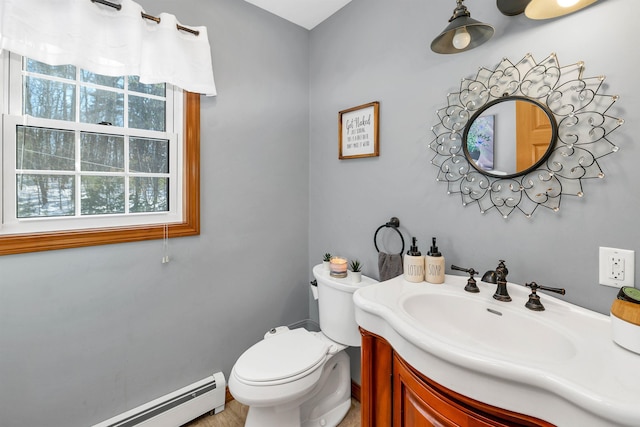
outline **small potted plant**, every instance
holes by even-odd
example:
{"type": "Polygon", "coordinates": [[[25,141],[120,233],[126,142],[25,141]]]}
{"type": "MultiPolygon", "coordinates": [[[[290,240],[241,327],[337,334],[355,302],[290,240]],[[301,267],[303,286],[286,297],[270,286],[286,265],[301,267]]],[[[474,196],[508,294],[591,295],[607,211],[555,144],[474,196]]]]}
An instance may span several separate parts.
{"type": "Polygon", "coordinates": [[[323,259],[323,265],[325,270],[329,270],[330,268],[331,253],[325,253],[323,259]]]}
{"type": "Polygon", "coordinates": [[[352,281],[356,283],[360,283],[361,282],[361,278],[362,272],[361,274],[362,265],[359,260],[355,259],[350,262],[350,265],[352,281]]]}

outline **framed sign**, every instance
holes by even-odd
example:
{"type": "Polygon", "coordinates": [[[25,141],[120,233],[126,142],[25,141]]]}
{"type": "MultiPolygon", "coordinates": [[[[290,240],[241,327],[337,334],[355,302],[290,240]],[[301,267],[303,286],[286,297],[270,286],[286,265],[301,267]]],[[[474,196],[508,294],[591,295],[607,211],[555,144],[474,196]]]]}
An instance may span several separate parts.
{"type": "Polygon", "coordinates": [[[379,102],[372,102],[367,104],[362,105],[345,110],[339,112],[339,159],[343,159],[369,157],[374,157],[379,156],[379,143],[378,139],[379,129],[379,102]]]}

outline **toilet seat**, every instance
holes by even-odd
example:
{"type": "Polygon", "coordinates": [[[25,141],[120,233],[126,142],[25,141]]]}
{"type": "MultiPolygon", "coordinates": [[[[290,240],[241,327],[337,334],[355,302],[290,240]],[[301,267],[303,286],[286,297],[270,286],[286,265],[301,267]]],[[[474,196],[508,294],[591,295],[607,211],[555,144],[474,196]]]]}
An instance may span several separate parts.
{"type": "Polygon", "coordinates": [[[298,328],[274,335],[257,343],[244,352],[237,361],[234,367],[235,376],[239,381],[248,385],[276,385],[294,381],[307,375],[323,364],[328,354],[333,350],[327,341],[319,338],[314,334],[302,328],[298,328]]]}

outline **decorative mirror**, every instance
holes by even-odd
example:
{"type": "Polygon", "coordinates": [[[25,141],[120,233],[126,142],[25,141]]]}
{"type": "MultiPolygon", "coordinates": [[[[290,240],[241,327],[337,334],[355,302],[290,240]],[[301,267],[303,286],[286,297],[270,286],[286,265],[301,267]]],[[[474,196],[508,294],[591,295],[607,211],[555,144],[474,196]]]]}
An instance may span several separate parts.
{"type": "Polygon", "coordinates": [[[540,205],[558,212],[562,195],[583,196],[582,179],[603,178],[604,174],[597,162],[601,157],[618,151],[618,147],[609,141],[608,136],[625,122],[607,113],[619,97],[598,93],[604,81],[604,76],[583,78],[584,62],[579,62],[561,68],[554,53],[538,64],[529,53],[515,64],[505,58],[494,69],[480,68],[474,79],[462,78],[459,92],[447,94],[447,105],[437,111],[439,122],[431,129],[435,136],[429,147],[436,153],[431,162],[439,169],[437,180],[448,184],[448,193],[460,193],[463,206],[477,202],[482,214],[495,207],[505,219],[516,208],[529,218],[540,205]]]}
{"type": "Polygon", "coordinates": [[[482,174],[499,178],[512,178],[532,171],[539,167],[553,152],[557,135],[557,125],[554,116],[547,107],[534,100],[518,96],[506,96],[489,102],[481,108],[469,119],[462,137],[464,154],[472,166],[482,174]]]}

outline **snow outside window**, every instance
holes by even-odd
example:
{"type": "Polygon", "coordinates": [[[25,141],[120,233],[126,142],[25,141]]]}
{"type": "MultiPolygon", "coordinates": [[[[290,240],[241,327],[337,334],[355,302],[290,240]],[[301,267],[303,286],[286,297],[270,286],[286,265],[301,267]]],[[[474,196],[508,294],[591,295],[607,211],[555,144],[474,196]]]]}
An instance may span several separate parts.
{"type": "Polygon", "coordinates": [[[3,78],[4,102],[2,145],[2,226],[0,234],[16,234],[78,229],[175,223],[182,221],[182,135],[182,91],[166,84],[142,84],[136,76],[103,76],[71,65],[53,66],[12,54],[4,60],[3,78]]]}

